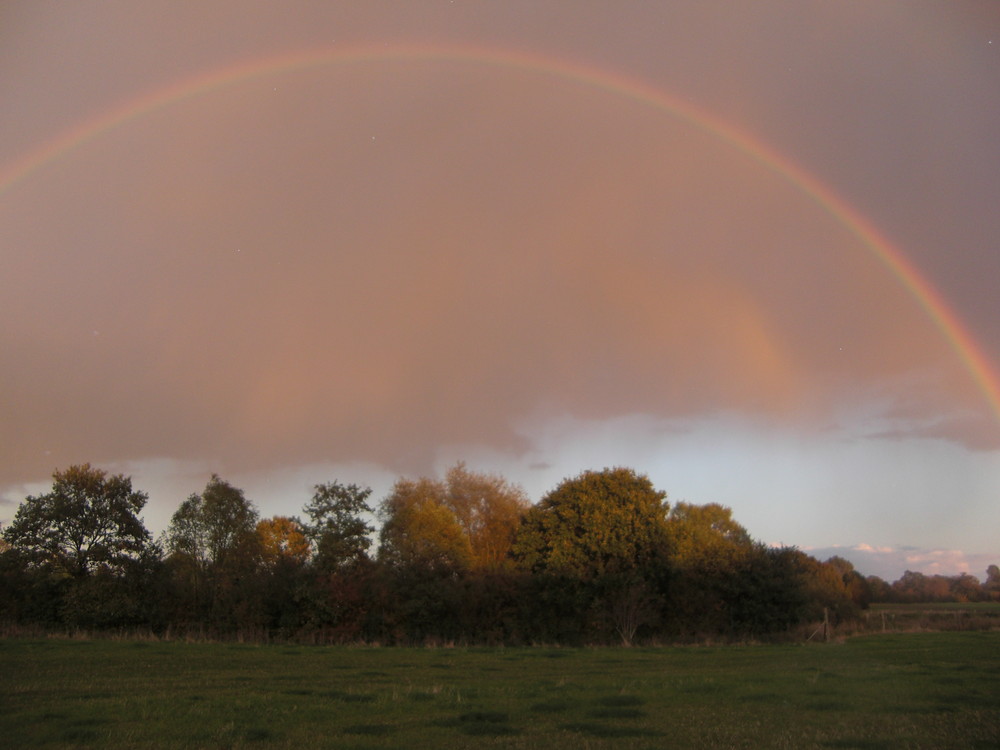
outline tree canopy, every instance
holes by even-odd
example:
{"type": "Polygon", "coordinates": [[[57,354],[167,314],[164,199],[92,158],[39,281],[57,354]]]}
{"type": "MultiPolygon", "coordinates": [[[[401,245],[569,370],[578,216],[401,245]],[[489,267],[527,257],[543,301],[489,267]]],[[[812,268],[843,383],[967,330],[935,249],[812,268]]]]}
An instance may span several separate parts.
{"type": "Polygon", "coordinates": [[[364,518],[374,510],[366,502],[372,492],[370,488],[352,484],[343,484],[337,481],[316,485],[312,499],[304,508],[309,519],[304,531],[314,547],[317,568],[327,571],[332,571],[359,561],[366,558],[374,528],[364,518]]]}
{"type": "Polygon", "coordinates": [[[186,554],[199,561],[222,565],[239,561],[258,552],[256,529],[258,514],[252,503],[246,499],[242,490],[234,487],[214,473],[202,493],[189,495],[172,518],[168,532],[168,546],[172,552],[186,554]]]}
{"type": "Polygon", "coordinates": [[[396,565],[421,567],[429,571],[452,571],[469,567],[472,555],[468,538],[454,512],[443,502],[446,492],[442,483],[425,478],[415,480],[399,479],[380,507],[383,524],[380,534],[380,559],[396,565]]]}
{"type": "Polygon", "coordinates": [[[565,480],[528,511],[519,529],[512,550],[515,559],[524,567],[534,572],[544,571],[587,577],[632,570],[651,564],[666,552],[666,493],[655,489],[648,478],[625,467],[599,471],[587,471],[574,478],[565,480]]]}
{"type": "Polygon", "coordinates": [[[670,559],[675,566],[689,568],[708,565],[713,566],[730,563],[735,558],[753,548],[753,541],[746,529],[734,520],[730,508],[714,503],[700,505],[678,502],[670,509],[666,525],[670,559]]]}
{"type": "Polygon", "coordinates": [[[443,503],[452,511],[464,531],[469,543],[472,567],[482,569],[497,569],[507,562],[510,548],[522,517],[530,506],[527,496],[521,488],[496,475],[471,471],[461,462],[448,470],[445,478],[443,503]]]}
{"type": "Polygon", "coordinates": [[[285,516],[275,516],[262,520],[257,523],[256,530],[260,546],[261,556],[265,564],[272,568],[283,565],[296,566],[304,565],[310,554],[310,546],[301,525],[296,519],[285,516]]]}
{"type": "Polygon", "coordinates": [[[75,577],[87,576],[100,566],[118,567],[128,560],[136,558],[146,550],[151,540],[150,535],[139,516],[148,498],[146,494],[132,489],[131,479],[120,474],[110,476],[103,470],[85,464],[70,466],[67,470],[54,472],[52,490],[42,495],[27,497],[18,510],[12,522],[3,533],[4,538],[11,546],[36,562],[53,566],[75,577]]]}
{"type": "Polygon", "coordinates": [[[764,637],[792,633],[805,624],[856,619],[869,602],[1000,601],[1000,568],[991,564],[983,584],[968,573],[950,577],[907,572],[893,584],[859,574],[848,560],[837,556],[823,562],[795,548],[773,548],[754,540],[726,506],[678,503],[671,507],[646,476],[625,467],[586,472],[564,480],[531,507],[521,489],[498,476],[472,471],[459,462],[440,479],[399,479],[379,505],[379,551],[373,560],[368,554],[374,528],[368,488],[337,482],[316,485],[302,517],[278,515],[261,520],[243,491],[213,474],[203,491],[180,502],[160,545],[152,543],[138,515],[147,500],[126,478],[84,465],[54,473],[52,491],[26,498],[0,538],[0,621],[59,628],[142,629],[179,636],[273,638],[319,642],[425,643],[446,640],[486,643],[632,643],[645,640],[764,637]]]}

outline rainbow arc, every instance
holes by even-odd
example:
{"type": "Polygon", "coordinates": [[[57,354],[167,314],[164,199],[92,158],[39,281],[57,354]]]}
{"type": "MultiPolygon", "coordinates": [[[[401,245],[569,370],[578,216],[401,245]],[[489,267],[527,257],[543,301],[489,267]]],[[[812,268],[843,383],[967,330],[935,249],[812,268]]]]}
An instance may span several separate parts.
{"type": "Polygon", "coordinates": [[[578,62],[573,62],[526,51],[459,45],[423,45],[401,44],[352,46],[343,48],[296,51],[243,62],[194,76],[137,97],[81,123],[32,150],[0,171],[0,196],[47,165],[102,134],[162,108],[260,77],[331,66],[372,62],[441,61],[519,69],[586,85],[657,109],[719,139],[784,178],[856,236],[921,307],[952,348],[984,396],[995,417],[1000,421],[1000,381],[994,368],[963,323],[934,286],[905,255],[860,212],[819,179],[765,143],[691,103],[637,79],[578,62]]]}

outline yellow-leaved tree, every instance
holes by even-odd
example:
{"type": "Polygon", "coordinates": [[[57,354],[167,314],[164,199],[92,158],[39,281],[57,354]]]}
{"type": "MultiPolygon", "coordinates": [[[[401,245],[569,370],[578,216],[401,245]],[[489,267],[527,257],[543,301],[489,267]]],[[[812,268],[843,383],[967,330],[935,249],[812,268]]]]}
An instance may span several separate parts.
{"type": "Polygon", "coordinates": [[[290,517],[277,515],[270,518],[260,520],[257,524],[256,530],[260,545],[261,556],[265,565],[272,569],[280,567],[297,567],[302,565],[308,560],[310,553],[310,545],[299,522],[290,517]]]}

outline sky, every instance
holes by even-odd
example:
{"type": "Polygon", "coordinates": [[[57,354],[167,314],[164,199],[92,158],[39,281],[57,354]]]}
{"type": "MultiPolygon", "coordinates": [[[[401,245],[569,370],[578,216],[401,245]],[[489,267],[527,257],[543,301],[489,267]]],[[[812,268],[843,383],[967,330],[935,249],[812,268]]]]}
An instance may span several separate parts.
{"type": "Polygon", "coordinates": [[[438,475],[458,461],[521,484],[533,500],[584,470],[626,465],[648,475],[672,502],[724,503],[757,540],[850,559],[861,572],[895,580],[904,570],[980,576],[1000,557],[1000,173],[1000,5],[992,0],[710,3],[522,0],[471,2],[56,2],[17,0],[0,5],[0,519],[8,523],[25,496],[48,489],[53,471],[84,462],[129,475],[150,497],[143,518],[159,534],[183,498],[202,489],[213,472],[245,490],[264,515],[300,513],[317,483],[336,480],[370,485],[381,499],[399,476],[438,475]]]}

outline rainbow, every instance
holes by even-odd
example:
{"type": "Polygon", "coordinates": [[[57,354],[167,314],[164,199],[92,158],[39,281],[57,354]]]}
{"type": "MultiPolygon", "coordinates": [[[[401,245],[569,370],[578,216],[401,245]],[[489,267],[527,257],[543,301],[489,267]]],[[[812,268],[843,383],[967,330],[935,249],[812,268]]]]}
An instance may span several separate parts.
{"type": "Polygon", "coordinates": [[[519,69],[581,84],[632,100],[666,113],[730,145],[788,181],[836,219],[862,242],[918,303],[950,345],[986,399],[995,417],[1000,421],[1000,379],[990,361],[950,306],[900,249],[893,245],[871,222],[824,183],[758,139],[739,130],[697,106],[669,94],[641,80],[576,61],[572,62],[527,51],[475,46],[394,44],[353,46],[292,52],[239,63],[194,76],[138,97],[98,114],[44,143],[0,171],[0,196],[39,170],[96,137],[164,107],[252,79],[326,66],[378,62],[444,61],[519,69]]]}

